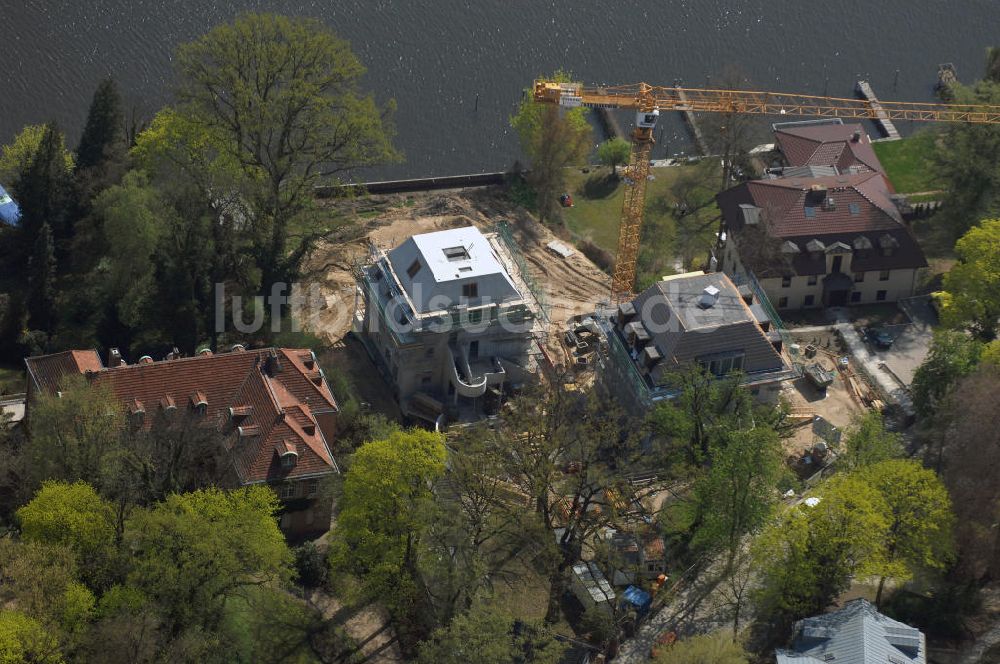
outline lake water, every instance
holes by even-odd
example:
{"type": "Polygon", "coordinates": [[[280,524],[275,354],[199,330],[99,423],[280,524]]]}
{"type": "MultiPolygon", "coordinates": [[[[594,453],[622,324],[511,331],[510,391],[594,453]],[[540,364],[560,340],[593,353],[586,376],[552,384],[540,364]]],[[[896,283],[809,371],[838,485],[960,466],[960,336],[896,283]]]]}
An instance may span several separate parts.
{"type": "MultiPolygon", "coordinates": [[[[118,80],[132,105],[149,115],[168,100],[174,47],[247,10],[317,17],[347,39],[369,70],[365,84],[381,99],[396,98],[398,143],[407,160],[365,175],[369,178],[417,177],[504,169],[518,156],[517,141],[507,122],[524,88],[537,75],[565,67],[585,82],[615,84],[643,81],[670,85],[676,78],[691,86],[706,85],[732,63],[758,88],[851,97],[855,79],[867,76],[882,99],[930,100],[939,62],[954,62],[964,82],[980,76],[986,47],[1000,42],[1000,4],[995,0],[825,0],[658,0],[613,2],[550,0],[283,0],[0,0],[0,142],[7,142],[24,124],[56,119],[75,146],[95,84],[110,72],[118,80]]],[[[655,156],[690,149],[682,125],[670,118],[655,156]]]]}

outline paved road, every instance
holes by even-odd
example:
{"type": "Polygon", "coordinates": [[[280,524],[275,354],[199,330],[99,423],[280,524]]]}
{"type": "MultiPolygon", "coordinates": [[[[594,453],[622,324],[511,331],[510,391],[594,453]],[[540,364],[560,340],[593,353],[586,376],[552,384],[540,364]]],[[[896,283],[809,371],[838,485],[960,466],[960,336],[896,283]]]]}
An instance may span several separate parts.
{"type": "Polygon", "coordinates": [[[837,322],[835,326],[845,341],[856,364],[861,365],[867,375],[877,383],[882,392],[886,394],[909,415],[914,414],[912,400],[906,387],[894,376],[894,372],[887,370],[885,360],[863,340],[850,322],[837,322]]]}

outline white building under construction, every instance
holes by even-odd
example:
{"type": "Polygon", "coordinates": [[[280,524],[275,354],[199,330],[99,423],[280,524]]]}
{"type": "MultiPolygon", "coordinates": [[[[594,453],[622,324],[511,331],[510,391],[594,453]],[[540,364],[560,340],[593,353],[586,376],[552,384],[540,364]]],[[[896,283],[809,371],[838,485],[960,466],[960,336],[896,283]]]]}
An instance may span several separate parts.
{"type": "Polygon", "coordinates": [[[516,266],[509,247],[495,234],[485,234],[471,226],[413,236],[388,252],[373,247],[370,262],[362,268],[358,279],[364,307],[356,315],[357,330],[393,389],[404,414],[429,421],[474,419],[493,408],[504,386],[517,385],[535,377],[536,336],[542,332],[539,307],[516,266]]]}

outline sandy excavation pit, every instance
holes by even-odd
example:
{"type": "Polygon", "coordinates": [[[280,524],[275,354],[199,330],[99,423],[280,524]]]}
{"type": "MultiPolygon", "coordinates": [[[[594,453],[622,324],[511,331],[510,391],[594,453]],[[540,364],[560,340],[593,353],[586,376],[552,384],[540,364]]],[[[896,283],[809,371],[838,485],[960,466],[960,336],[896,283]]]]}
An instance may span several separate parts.
{"type": "Polygon", "coordinates": [[[550,357],[557,364],[572,361],[558,338],[573,315],[592,311],[602,300],[607,302],[610,278],[578,251],[565,259],[545,247],[557,238],[551,231],[534,221],[526,212],[505,200],[499,192],[488,189],[391,195],[364,200],[366,209],[362,215],[356,211],[357,202],[332,203],[347,215],[357,217],[357,223],[334,234],[315,249],[307,265],[305,281],[317,284],[324,304],[307,325],[310,331],[332,345],[338,345],[350,329],[355,305],[355,282],[352,270],[354,265],[365,258],[369,241],[388,250],[413,235],[474,224],[485,232],[491,231],[500,220],[508,223],[523,254],[531,277],[544,294],[543,299],[549,313],[548,335],[544,342],[550,357]]]}

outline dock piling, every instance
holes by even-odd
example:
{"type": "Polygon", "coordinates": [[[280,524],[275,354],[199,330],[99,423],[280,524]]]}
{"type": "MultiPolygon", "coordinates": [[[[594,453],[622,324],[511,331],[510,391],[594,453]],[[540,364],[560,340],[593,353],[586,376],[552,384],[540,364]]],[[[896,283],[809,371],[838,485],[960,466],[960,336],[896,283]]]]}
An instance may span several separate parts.
{"type": "Polygon", "coordinates": [[[708,155],[709,151],[701,131],[698,125],[694,114],[690,109],[687,96],[683,88],[678,86],[676,89],[679,101],[684,105],[680,110],[689,127],[694,137],[697,148],[702,155],[708,155]]]}
{"type": "Polygon", "coordinates": [[[901,136],[876,96],[870,83],[868,80],[858,80],[856,84],[856,93],[861,97],[867,100],[875,116],[873,119],[885,135],[887,140],[899,140],[901,136]]]}

